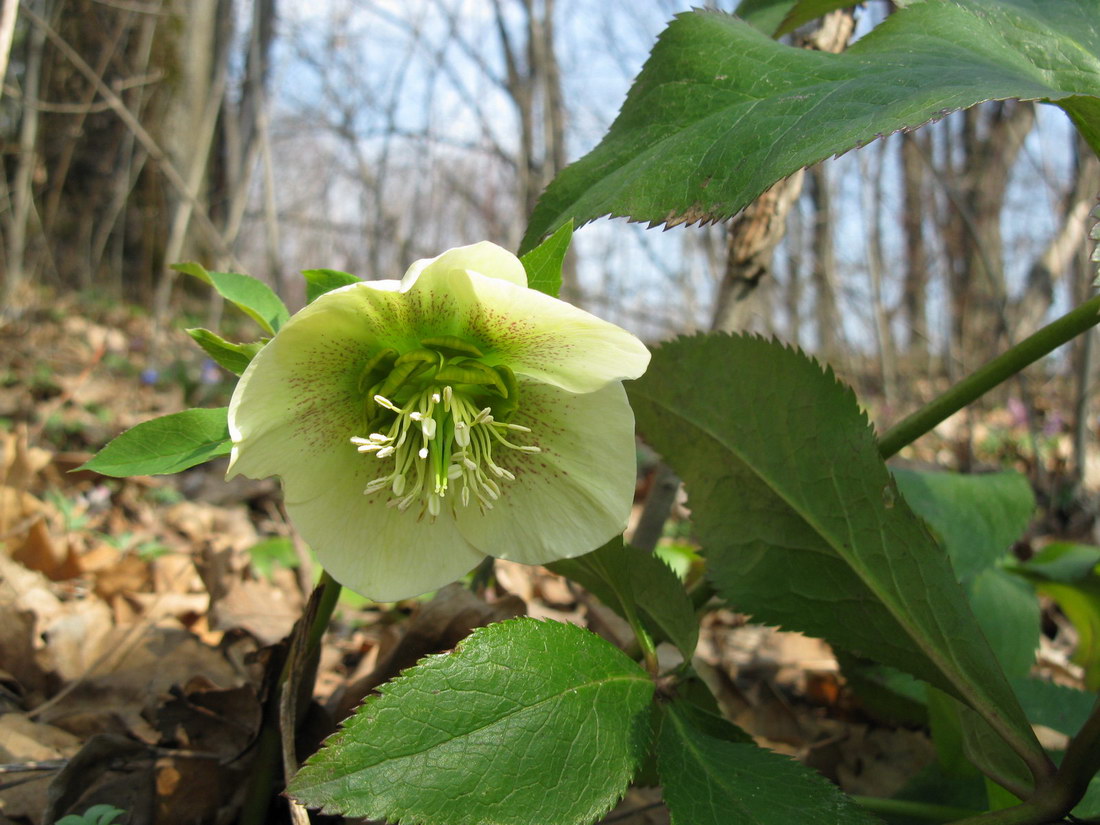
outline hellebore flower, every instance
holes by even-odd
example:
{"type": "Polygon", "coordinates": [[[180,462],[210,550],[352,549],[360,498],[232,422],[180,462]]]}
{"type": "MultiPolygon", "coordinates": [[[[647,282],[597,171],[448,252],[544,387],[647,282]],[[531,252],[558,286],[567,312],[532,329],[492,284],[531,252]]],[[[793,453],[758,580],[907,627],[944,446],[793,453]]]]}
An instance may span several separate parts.
{"type": "Polygon", "coordinates": [[[635,336],[562,301],[528,288],[524,267],[512,253],[490,243],[478,243],[414,263],[401,280],[361,282],[326,293],[290,319],[252,361],[236,387],[229,409],[232,456],[228,475],[281,476],[288,513],[333,578],[374,599],[388,601],[419,594],[458,579],[487,555],[536,565],[593,551],[625,528],[636,480],[633,417],[621,381],[644,373],[650,354],[635,336]]]}

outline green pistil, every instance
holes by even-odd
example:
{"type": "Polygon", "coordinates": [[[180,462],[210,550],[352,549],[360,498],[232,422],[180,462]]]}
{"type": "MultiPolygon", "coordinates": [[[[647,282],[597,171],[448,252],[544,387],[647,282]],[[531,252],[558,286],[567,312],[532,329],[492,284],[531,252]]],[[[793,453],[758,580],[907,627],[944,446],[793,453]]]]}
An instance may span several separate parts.
{"type": "Polygon", "coordinates": [[[538,446],[514,444],[507,436],[509,431],[529,433],[529,428],[507,422],[518,407],[518,383],[508,367],[491,367],[476,359],[483,355],[477,347],[453,337],[423,339],[422,348],[400,355],[390,349],[373,358],[363,370],[359,389],[370,388],[367,400],[369,437],[351,437],[358,450],[390,464],[388,472],[369,482],[363,491],[367,496],[389,490],[388,505],[404,511],[417,502],[434,519],[448,503],[453,514],[457,507],[476,503],[483,511],[491,509],[501,494],[500,482],[514,480],[515,476],[493,460],[493,449],[502,447],[528,453],[540,452],[538,446]]]}

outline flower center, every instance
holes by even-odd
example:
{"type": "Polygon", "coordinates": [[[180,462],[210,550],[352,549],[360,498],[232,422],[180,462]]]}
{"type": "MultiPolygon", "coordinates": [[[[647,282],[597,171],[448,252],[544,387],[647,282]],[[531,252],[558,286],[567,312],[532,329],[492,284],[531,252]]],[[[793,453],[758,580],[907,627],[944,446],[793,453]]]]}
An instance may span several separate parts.
{"type": "Polygon", "coordinates": [[[490,366],[482,362],[483,353],[476,347],[454,336],[423,339],[420,347],[400,355],[392,349],[380,352],[365,365],[358,384],[365,397],[367,437],[351,437],[358,450],[384,463],[383,474],[369,482],[363,491],[366,496],[389,490],[389,505],[403,511],[420,501],[422,515],[438,516],[445,502],[453,509],[476,502],[483,510],[491,509],[501,493],[498,481],[514,481],[514,474],[493,461],[493,449],[506,448],[532,454],[541,451],[538,446],[514,444],[508,437],[510,432],[530,433],[530,428],[508,422],[518,408],[519,392],[515,376],[506,365],[490,366]]]}

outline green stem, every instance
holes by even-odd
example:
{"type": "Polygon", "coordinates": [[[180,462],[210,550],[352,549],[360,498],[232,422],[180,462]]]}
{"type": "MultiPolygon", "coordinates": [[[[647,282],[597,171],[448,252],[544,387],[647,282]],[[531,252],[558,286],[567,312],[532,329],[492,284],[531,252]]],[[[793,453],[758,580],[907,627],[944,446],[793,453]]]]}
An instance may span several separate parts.
{"type": "MultiPolygon", "coordinates": [[[[281,739],[278,726],[279,695],[290,674],[291,663],[288,655],[283,665],[276,689],[266,703],[264,724],[257,741],[257,751],[238,825],[263,825],[267,820],[267,815],[272,795],[271,789],[281,763],[281,739]]],[[[316,612],[308,631],[307,644],[307,660],[318,655],[322,637],[329,624],[341,591],[341,585],[333,579],[327,571],[323,571],[317,586],[321,591],[316,612]]]]}
{"type": "Polygon", "coordinates": [[[895,425],[879,439],[879,450],[883,458],[889,458],[953,414],[1012,376],[1100,322],[1100,296],[1096,296],[1041,329],[960,381],[936,399],[895,425]]]}
{"type": "Polygon", "coordinates": [[[1065,755],[1055,775],[1037,789],[1030,799],[1017,806],[959,820],[951,825],[1041,825],[1061,821],[1083,798],[1091,780],[1100,770],[1100,699],[1098,699],[1088,720],[1070,742],[1065,755]]]}
{"type": "Polygon", "coordinates": [[[656,677],[659,672],[659,665],[655,645],[652,637],[639,618],[632,599],[633,594],[626,594],[618,593],[620,603],[626,618],[631,627],[643,658],[643,663],[651,676],[656,677]]]}
{"type": "Polygon", "coordinates": [[[918,819],[930,822],[945,823],[964,817],[974,816],[977,812],[971,809],[905,800],[862,796],[857,795],[852,797],[855,802],[863,808],[874,813],[890,816],[902,816],[913,819],[918,819]]]}

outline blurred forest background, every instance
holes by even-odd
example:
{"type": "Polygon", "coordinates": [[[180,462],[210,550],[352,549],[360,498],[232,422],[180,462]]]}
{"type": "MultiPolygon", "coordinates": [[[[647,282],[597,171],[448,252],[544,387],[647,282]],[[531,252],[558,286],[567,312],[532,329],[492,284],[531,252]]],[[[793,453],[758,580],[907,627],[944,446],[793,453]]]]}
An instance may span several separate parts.
{"type": "MultiPolygon", "coordinates": [[[[296,310],[305,302],[298,270],[325,266],[369,278],[398,278],[413,260],[485,238],[515,250],[542,187],[601,139],[658,35],[685,0],[0,0],[0,623],[0,786],[0,825],[50,825],[58,815],[107,801],[131,812],[130,822],[235,822],[266,700],[265,664],[302,610],[317,572],[282,511],[275,481],[224,480],[224,461],[172,476],[116,480],[74,470],[124,427],[187,407],[225,405],[234,378],[207,360],[181,329],[201,325],[249,341],[257,331],[201,284],[168,268],[186,259],[263,278],[296,310]],[[104,743],[97,734],[124,734],[123,745],[104,743]],[[111,757],[124,766],[116,775],[101,770],[111,757]]],[[[608,219],[578,229],[566,268],[562,296],[637,333],[651,344],[692,330],[751,330],[800,345],[851,382],[878,427],[887,426],[1092,292],[1090,216],[1100,189],[1100,165],[1054,107],[994,101],[823,162],[780,182],[730,223],[659,230],[608,219]]],[[[762,742],[812,763],[850,792],[888,796],[934,756],[924,732],[866,721],[840,687],[837,662],[822,642],[751,625],[726,609],[706,617],[697,670],[712,673],[723,710],[762,742]]],[[[1100,488],[1092,333],[1081,337],[905,450],[906,460],[953,470],[1016,469],[1026,473],[1038,495],[1041,517],[1016,550],[1021,559],[1051,537],[1092,542],[1100,488]]],[[[373,605],[349,593],[322,655],[315,700],[337,721],[368,692],[425,653],[452,648],[472,627],[522,613],[579,622],[607,636],[629,638],[609,609],[546,571],[502,562],[477,597],[455,585],[424,605],[373,605]]],[[[643,453],[634,522],[689,581],[701,567],[674,481],[643,453]]],[[[838,52],[893,12],[888,0],[871,0],[797,30],[792,45],[838,52]]],[[[1048,608],[1038,662],[1066,684],[1081,684],[1073,625],[1048,608]]],[[[609,822],[662,824],[660,802],[633,793],[609,822]]],[[[704,4],[734,11],[735,0],[704,4]]]]}
{"type": "MultiPolygon", "coordinates": [[[[4,0],[2,54],[10,53],[0,103],[4,171],[0,195],[5,314],[49,295],[93,294],[137,303],[162,324],[170,321],[186,288],[167,264],[185,259],[268,279],[293,308],[304,300],[296,269],[328,266],[369,278],[398,276],[412,260],[481,238],[515,248],[535,199],[555,173],[594,145],[608,126],[662,26],[688,2],[608,0],[325,0],[4,0]]],[[[777,335],[829,361],[873,399],[874,414],[883,424],[914,403],[913,393],[972,368],[1088,293],[1087,215],[1100,188],[1100,168],[1055,108],[1011,101],[990,103],[824,162],[782,183],[729,225],[680,227],[664,233],[606,220],[578,233],[565,284],[565,297],[654,341],[693,329],[746,329],[777,335]]],[[[1063,376],[1057,426],[1088,422],[1083,412],[1087,351],[1048,364],[1035,386],[1017,383],[1018,419],[1033,426],[1051,396],[1041,386],[1052,376],[1063,376]]],[[[874,0],[795,33],[797,44],[836,51],[891,13],[890,3],[874,0]]],[[[1085,462],[1066,457],[1076,475],[1085,462]]]]}

